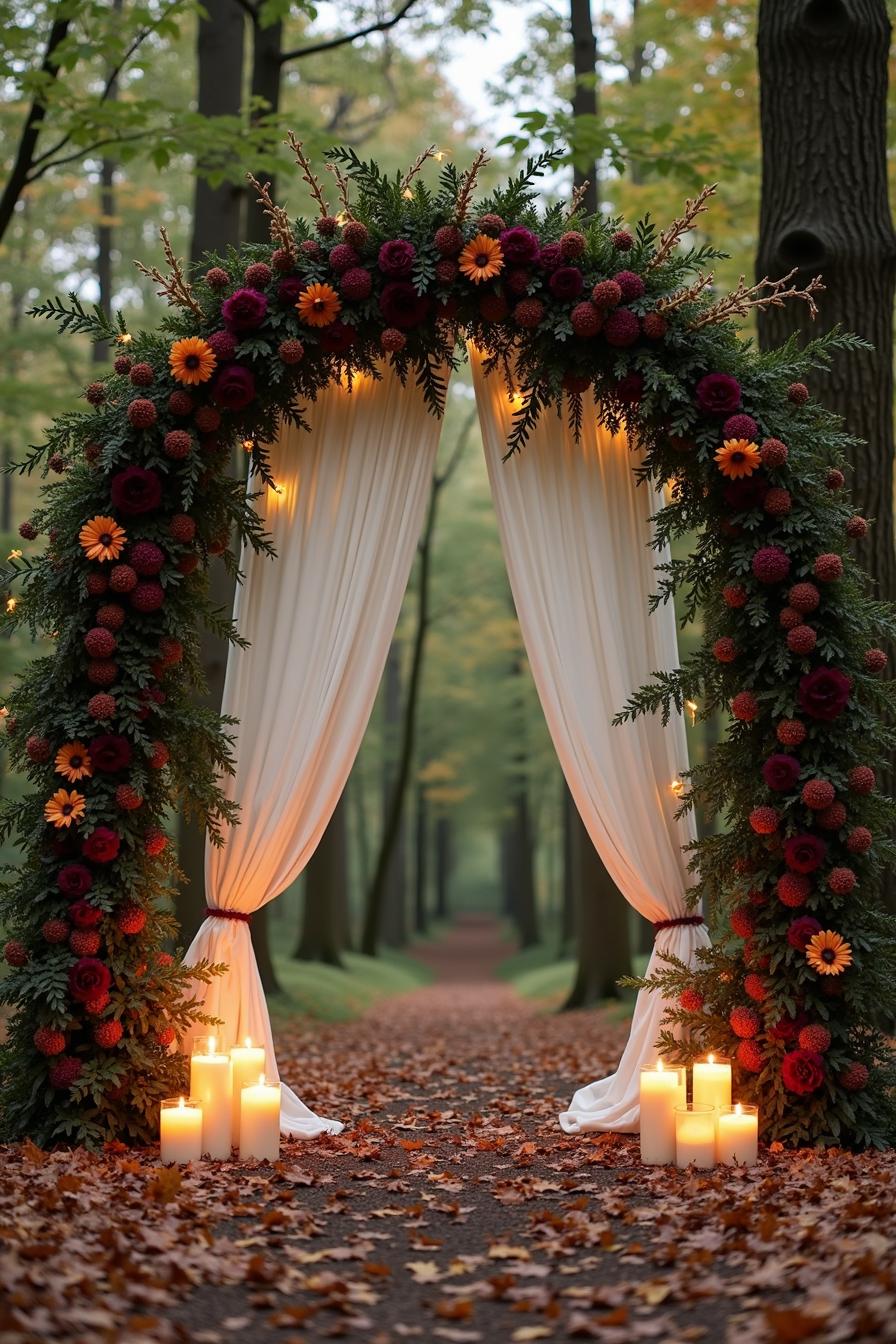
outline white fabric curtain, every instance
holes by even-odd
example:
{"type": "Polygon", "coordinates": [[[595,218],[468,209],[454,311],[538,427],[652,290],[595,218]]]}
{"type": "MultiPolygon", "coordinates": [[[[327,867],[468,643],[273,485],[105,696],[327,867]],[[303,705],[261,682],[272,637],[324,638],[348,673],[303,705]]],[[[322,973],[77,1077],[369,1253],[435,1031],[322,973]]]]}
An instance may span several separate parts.
{"type": "MultiPolygon", "coordinates": [[[[250,648],[229,651],[222,713],[236,716],[236,774],[223,782],[227,796],[241,804],[241,823],[227,833],[224,848],[206,845],[206,882],[208,907],[251,914],[292,884],[314,852],[344,787],[371,712],[415,554],[437,452],[440,424],[426,409],[418,387],[403,387],[388,367],[381,382],[356,378],[351,392],[338,384],[326,390],[310,409],[311,433],[286,426],[270,450],[275,489],[260,502],[278,556],[273,560],[247,550],[243,557],[244,580],[236,596],[235,619],[250,648]]],[[[229,968],[202,990],[207,1011],[224,1020],[218,1034],[225,1048],[247,1036],[266,1047],[266,1074],[278,1078],[268,1014],[247,922],[211,916],[202,924],[186,956],[188,965],[205,958],[229,968]]],[[[282,1132],[307,1137],[341,1130],[340,1123],[317,1116],[282,1083],[282,1132]]]]}
{"type": "MultiPolygon", "coordinates": [[[[632,469],[639,459],[623,435],[613,436],[588,415],[578,444],[561,418],[544,416],[521,452],[503,462],[514,410],[500,373],[485,377],[475,349],[470,352],[490,481],[513,595],[536,686],[560,763],[586,828],[611,877],[632,906],[651,922],[687,915],[683,894],[692,881],[681,847],[695,838],[692,816],[675,821],[677,799],[670,786],[688,764],[685,726],[677,714],[664,729],[658,716],[613,727],[612,717],[652,672],[678,666],[675,620],[671,605],[649,615],[648,596],[657,587],[649,519],[661,502],[653,488],[637,484],[632,469]]],[[[630,1037],[616,1073],[579,1090],[559,1122],[569,1134],[591,1130],[637,1131],[639,1123],[639,1068],[654,1059],[664,1003],[657,994],[641,992],[636,1003],[630,1037]]],[[[709,945],[705,926],[685,925],[659,931],[648,971],[665,952],[691,963],[697,947],[709,945]]]]}

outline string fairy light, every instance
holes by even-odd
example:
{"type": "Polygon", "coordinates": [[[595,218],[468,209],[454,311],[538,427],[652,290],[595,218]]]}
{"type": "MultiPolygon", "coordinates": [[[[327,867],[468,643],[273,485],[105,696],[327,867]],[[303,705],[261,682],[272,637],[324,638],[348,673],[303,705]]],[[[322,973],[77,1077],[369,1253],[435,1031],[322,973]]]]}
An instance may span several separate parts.
{"type": "Polygon", "coordinates": [[[698,703],[692,700],[688,700],[684,703],[691,716],[691,721],[692,727],[696,725],[698,709],[698,703]]]}
{"type": "Polygon", "coordinates": [[[8,554],[8,560],[11,561],[19,559],[23,557],[23,552],[21,549],[15,548],[8,554]]]}
{"type": "Polygon", "coordinates": [[[17,600],[14,596],[10,596],[6,602],[6,610],[7,614],[11,614],[15,611],[17,604],[17,600]]]}
{"type": "Polygon", "coordinates": [[[672,781],[669,787],[674,796],[678,798],[683,794],[684,789],[684,785],[681,779],[677,778],[672,781]]]}

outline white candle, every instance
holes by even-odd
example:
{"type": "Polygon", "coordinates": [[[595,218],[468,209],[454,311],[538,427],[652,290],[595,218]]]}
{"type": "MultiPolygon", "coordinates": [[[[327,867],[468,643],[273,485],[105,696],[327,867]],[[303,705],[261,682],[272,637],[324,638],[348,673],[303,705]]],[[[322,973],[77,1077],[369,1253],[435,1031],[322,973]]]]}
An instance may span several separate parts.
{"type": "Polygon", "coordinates": [[[193,1099],[181,1097],[162,1100],[160,1108],[160,1157],[162,1163],[184,1163],[200,1160],[202,1152],[202,1110],[193,1099]]]}
{"type": "Polygon", "coordinates": [[[730,1060],[710,1054],[706,1061],[695,1062],[693,1066],[693,1103],[705,1104],[716,1108],[717,1113],[722,1107],[731,1105],[731,1064],[730,1060]]]}
{"type": "Polygon", "coordinates": [[[756,1163],[758,1155],[758,1108],[754,1105],[737,1103],[733,1106],[722,1108],[718,1115],[717,1136],[717,1158],[720,1163],[728,1165],[740,1164],[746,1166],[750,1166],[756,1163]]]}
{"type": "Polygon", "coordinates": [[[675,1108],[679,1101],[679,1070],[666,1067],[661,1059],[655,1066],[643,1066],[640,1073],[640,1151],[642,1163],[651,1164],[669,1164],[675,1160],[675,1108]]]}
{"type": "Polygon", "coordinates": [[[229,1055],[216,1051],[216,1038],[211,1036],[196,1039],[191,1060],[191,1095],[197,1098],[202,1108],[202,1152],[215,1159],[226,1159],[231,1157],[231,1139],[232,1117],[231,1067],[229,1055]]]}
{"type": "Polygon", "coordinates": [[[715,1164],[716,1141],[715,1128],[716,1115],[715,1108],[707,1104],[692,1103],[675,1107],[676,1148],[676,1165],[682,1169],[691,1165],[703,1169],[713,1168],[715,1164]]]}
{"type": "Polygon", "coordinates": [[[240,1144],[239,1154],[242,1161],[253,1159],[276,1161],[279,1156],[280,1136],[280,1084],[267,1084],[262,1073],[256,1084],[244,1086],[241,1093],[240,1144]]]}
{"type": "Polygon", "coordinates": [[[241,1097],[244,1086],[251,1082],[255,1082],[264,1072],[265,1062],[265,1051],[263,1047],[254,1045],[248,1036],[242,1046],[231,1047],[230,1054],[232,1077],[232,1144],[238,1147],[240,1140],[240,1125],[241,1097]]]}

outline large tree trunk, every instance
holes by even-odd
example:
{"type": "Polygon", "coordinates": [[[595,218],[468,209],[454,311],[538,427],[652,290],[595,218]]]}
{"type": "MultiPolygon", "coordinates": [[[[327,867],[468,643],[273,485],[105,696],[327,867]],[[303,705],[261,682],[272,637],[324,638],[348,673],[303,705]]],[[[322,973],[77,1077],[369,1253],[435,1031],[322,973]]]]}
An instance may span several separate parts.
{"type": "MultiPolygon", "coordinates": [[[[590,0],[570,0],[570,28],[572,40],[574,75],[575,80],[572,102],[573,117],[586,116],[596,117],[598,108],[597,87],[597,49],[592,20],[590,0]]],[[[577,166],[574,170],[574,184],[577,189],[588,183],[583,199],[583,207],[588,214],[597,214],[599,200],[598,177],[598,165],[593,163],[585,170],[577,166]]]]}
{"type": "MultiPolygon", "coordinates": [[[[251,86],[252,99],[258,109],[254,116],[270,116],[279,112],[282,78],[282,54],[283,25],[280,21],[263,28],[256,15],[253,19],[253,48],[251,86]]],[[[261,209],[254,202],[253,189],[247,216],[246,235],[249,242],[266,242],[269,237],[268,221],[261,209]]],[[[256,175],[260,181],[270,181],[272,194],[275,198],[276,183],[271,174],[259,170],[256,175]]]]}
{"type": "Polygon", "coordinates": [[[571,845],[577,901],[578,963],[576,978],[563,1009],[580,1008],[619,994],[616,980],[631,971],[628,906],[611,880],[593,845],[577,810],[573,806],[571,845]]]}
{"type": "MultiPolygon", "coordinates": [[[[197,42],[198,79],[197,111],[203,117],[230,117],[239,115],[242,99],[245,35],[245,15],[240,5],[232,0],[204,0],[204,15],[200,18],[197,42]]],[[[195,264],[207,251],[222,255],[230,245],[238,246],[242,239],[242,224],[245,193],[242,184],[227,182],[211,187],[206,175],[225,166],[216,160],[204,160],[197,164],[196,170],[191,258],[195,264]]]]}
{"type": "Polygon", "coordinates": [[[294,955],[299,960],[320,961],[333,966],[341,966],[339,928],[341,911],[348,875],[347,862],[346,809],[344,794],[335,808],[328,825],[306,869],[303,914],[300,936],[294,955]]]}

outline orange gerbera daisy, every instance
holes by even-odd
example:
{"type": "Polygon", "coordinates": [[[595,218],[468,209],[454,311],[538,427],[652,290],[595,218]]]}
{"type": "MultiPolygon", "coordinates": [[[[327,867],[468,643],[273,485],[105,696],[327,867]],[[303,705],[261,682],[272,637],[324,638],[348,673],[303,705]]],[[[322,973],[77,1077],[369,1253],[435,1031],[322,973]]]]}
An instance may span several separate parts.
{"type": "Polygon", "coordinates": [[[820,975],[838,975],[852,964],[852,950],[850,944],[838,933],[830,930],[826,930],[813,935],[806,946],[806,959],[810,966],[820,975]]]}
{"type": "Polygon", "coordinates": [[[85,796],[74,790],[69,792],[64,789],[58,789],[45,805],[44,812],[45,820],[58,828],[69,827],[85,816],[86,801],[85,796]]]}
{"type": "Polygon", "coordinates": [[[55,770],[71,783],[77,782],[83,778],[90,778],[93,772],[92,765],[87,747],[81,741],[74,741],[63,746],[58,752],[55,758],[55,770]]]}
{"type": "Polygon", "coordinates": [[[172,344],[169,354],[169,364],[172,375],[178,382],[188,385],[196,385],[209,380],[216,366],[217,361],[213,350],[204,339],[198,337],[182,338],[172,344]]]}
{"type": "Polygon", "coordinates": [[[503,251],[497,240],[485,234],[479,234],[463,248],[458,260],[459,269],[472,283],[478,283],[492,279],[500,273],[504,265],[503,251]]]}
{"type": "Polygon", "coordinates": [[[341,301],[335,289],[325,283],[311,283],[300,295],[296,305],[301,320],[308,326],[323,327],[329,325],[335,320],[342,308],[341,301]]]}
{"type": "Polygon", "coordinates": [[[79,541],[88,559],[103,561],[116,560],[121,554],[127,539],[125,531],[111,516],[96,516],[80,528],[79,541]]]}
{"type": "Polygon", "coordinates": [[[727,441],[715,452],[715,460],[721,473],[732,480],[749,476],[761,466],[761,457],[758,445],[745,439],[732,439],[727,441]]]}

